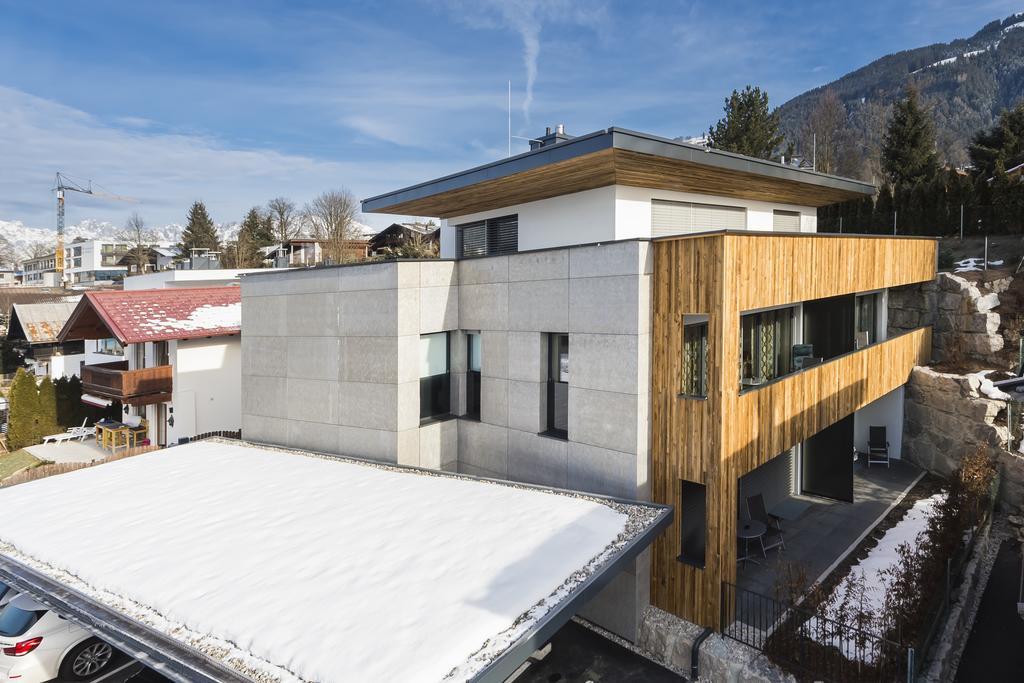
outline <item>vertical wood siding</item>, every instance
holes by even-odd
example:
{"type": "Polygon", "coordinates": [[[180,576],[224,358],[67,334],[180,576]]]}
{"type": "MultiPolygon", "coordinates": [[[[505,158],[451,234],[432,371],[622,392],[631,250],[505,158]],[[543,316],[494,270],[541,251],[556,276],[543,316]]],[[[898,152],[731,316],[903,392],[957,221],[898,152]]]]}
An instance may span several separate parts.
{"type": "Polygon", "coordinates": [[[677,561],[680,548],[678,516],[653,548],[651,597],[654,605],[705,626],[719,627],[720,581],[736,581],[736,499],[738,478],[825,427],[905,383],[913,366],[927,362],[930,354],[931,329],[918,329],[800,372],[750,392],[739,394],[739,318],[745,310],[921,282],[935,277],[936,242],[927,240],[806,235],[738,234],[727,233],[655,241],[654,248],[651,421],[652,493],[654,501],[680,506],[680,479],[695,481],[708,486],[706,566],[700,570],[677,561]],[[708,314],[708,397],[704,400],[680,396],[683,315],[708,314]]]}

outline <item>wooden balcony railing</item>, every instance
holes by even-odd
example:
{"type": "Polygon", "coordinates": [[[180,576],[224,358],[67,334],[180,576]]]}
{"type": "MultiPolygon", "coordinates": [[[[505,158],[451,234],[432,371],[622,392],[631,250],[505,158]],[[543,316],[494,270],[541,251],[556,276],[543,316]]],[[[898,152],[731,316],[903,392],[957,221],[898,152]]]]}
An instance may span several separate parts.
{"type": "Polygon", "coordinates": [[[127,361],[114,362],[82,366],[82,373],[83,392],[133,405],[147,405],[170,400],[172,389],[172,367],[168,365],[133,370],[129,370],[127,361]]]}

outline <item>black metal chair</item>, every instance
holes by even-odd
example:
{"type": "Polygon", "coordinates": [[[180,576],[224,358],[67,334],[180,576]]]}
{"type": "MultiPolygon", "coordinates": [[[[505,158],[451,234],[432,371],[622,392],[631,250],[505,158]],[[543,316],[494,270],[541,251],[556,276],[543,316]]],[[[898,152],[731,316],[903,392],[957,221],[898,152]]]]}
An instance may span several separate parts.
{"type": "Polygon", "coordinates": [[[887,440],[886,426],[869,426],[869,442],[867,462],[868,468],[873,464],[885,464],[887,468],[890,466],[889,443],[887,440]]]}
{"type": "Polygon", "coordinates": [[[747,497],[748,512],[750,519],[758,521],[764,524],[767,530],[760,540],[764,551],[778,547],[784,550],[785,545],[781,523],[781,519],[768,513],[762,493],[747,497]]]}

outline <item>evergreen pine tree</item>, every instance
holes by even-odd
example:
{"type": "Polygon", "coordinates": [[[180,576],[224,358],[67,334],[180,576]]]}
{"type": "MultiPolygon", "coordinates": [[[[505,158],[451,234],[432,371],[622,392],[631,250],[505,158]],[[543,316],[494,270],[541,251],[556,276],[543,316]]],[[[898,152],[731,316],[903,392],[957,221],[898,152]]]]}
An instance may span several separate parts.
{"type": "Polygon", "coordinates": [[[902,185],[911,185],[916,182],[930,180],[939,167],[936,159],[934,126],[928,113],[922,108],[917,91],[912,87],[908,87],[904,98],[894,104],[894,111],[883,139],[881,154],[882,168],[889,181],[898,187],[902,185]]]}
{"type": "Polygon", "coordinates": [[[710,128],[707,135],[710,146],[714,148],[760,158],[770,159],[784,139],[779,133],[779,114],[775,111],[769,111],[768,95],[759,88],[748,85],[742,92],[734,90],[731,96],[725,100],[724,112],[725,116],[714,126],[710,128]]]}
{"type": "Polygon", "coordinates": [[[261,262],[259,247],[265,246],[265,233],[266,223],[258,208],[252,207],[240,225],[236,246],[236,268],[251,268],[259,266],[261,262]]]}
{"type": "Polygon", "coordinates": [[[992,128],[980,131],[975,135],[969,148],[969,154],[972,164],[978,172],[989,177],[994,175],[997,161],[1001,161],[1005,169],[1012,168],[1024,162],[1024,101],[1012,109],[1003,111],[997,122],[992,128]]]}
{"type": "Polygon", "coordinates": [[[877,196],[872,217],[871,229],[867,232],[875,234],[883,234],[892,232],[893,213],[895,205],[893,191],[889,185],[883,184],[877,196]]]}
{"type": "Polygon", "coordinates": [[[37,424],[40,431],[40,437],[57,432],[60,426],[58,420],[57,399],[54,382],[47,375],[38,386],[38,401],[37,424]]]}
{"type": "Polygon", "coordinates": [[[197,200],[188,211],[187,224],[182,233],[178,248],[180,254],[184,257],[190,257],[192,249],[208,249],[214,251],[219,251],[221,247],[219,236],[215,225],[209,215],[203,202],[197,200]]]}
{"type": "Polygon", "coordinates": [[[11,450],[15,450],[38,443],[41,437],[36,424],[38,411],[38,392],[35,378],[23,368],[18,368],[9,390],[8,397],[9,404],[8,427],[8,445],[11,450]]]}

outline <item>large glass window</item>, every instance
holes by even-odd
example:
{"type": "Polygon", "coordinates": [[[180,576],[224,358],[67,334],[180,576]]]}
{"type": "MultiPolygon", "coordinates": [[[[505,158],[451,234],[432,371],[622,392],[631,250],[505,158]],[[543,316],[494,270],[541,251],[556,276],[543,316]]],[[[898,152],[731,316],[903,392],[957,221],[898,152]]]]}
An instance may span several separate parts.
{"type": "Polygon", "coordinates": [[[481,364],[482,356],[481,334],[472,332],[466,334],[467,342],[467,365],[466,388],[466,417],[480,419],[481,364]]]}
{"type": "Polygon", "coordinates": [[[776,309],[741,315],[741,366],[740,371],[741,389],[762,384],[793,371],[792,349],[796,306],[776,309]]]}
{"type": "Polygon", "coordinates": [[[449,414],[451,413],[450,403],[449,337],[447,332],[420,336],[420,412],[421,420],[449,414]]]}
{"type": "Polygon", "coordinates": [[[878,313],[880,297],[878,293],[856,296],[855,316],[856,348],[862,348],[880,340],[878,333],[878,313]]]}
{"type": "Polygon", "coordinates": [[[686,316],[684,320],[682,358],[682,381],[681,394],[696,397],[707,397],[707,350],[708,327],[707,316],[686,316]]]}
{"type": "Polygon", "coordinates": [[[547,434],[567,439],[568,411],[569,351],[569,338],[567,334],[548,334],[548,380],[547,413],[547,434]]]}

